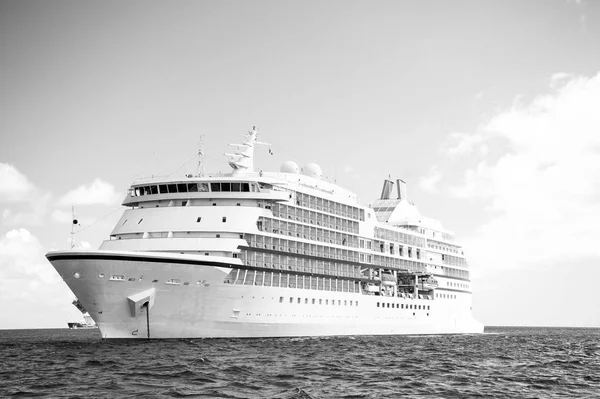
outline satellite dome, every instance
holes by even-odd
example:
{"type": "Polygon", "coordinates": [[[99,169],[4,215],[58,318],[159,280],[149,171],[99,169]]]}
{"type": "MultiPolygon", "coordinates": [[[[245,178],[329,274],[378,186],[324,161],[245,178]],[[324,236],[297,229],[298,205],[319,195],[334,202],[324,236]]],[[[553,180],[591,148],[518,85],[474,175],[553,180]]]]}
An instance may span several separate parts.
{"type": "Polygon", "coordinates": [[[322,175],[322,171],[320,167],[317,164],[313,163],[309,163],[304,166],[302,170],[302,173],[307,176],[319,179],[321,179],[322,175]]]}
{"type": "Polygon", "coordinates": [[[286,161],[288,162],[283,163],[280,168],[280,172],[285,173],[298,173],[300,172],[300,168],[295,162],[291,161],[286,161]]]}

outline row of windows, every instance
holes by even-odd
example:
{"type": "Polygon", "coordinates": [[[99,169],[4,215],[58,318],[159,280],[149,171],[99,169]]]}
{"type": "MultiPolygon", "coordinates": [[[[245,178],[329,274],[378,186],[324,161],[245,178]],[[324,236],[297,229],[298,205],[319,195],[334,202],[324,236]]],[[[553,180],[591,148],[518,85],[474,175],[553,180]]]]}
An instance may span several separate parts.
{"type": "Polygon", "coordinates": [[[218,192],[254,192],[259,191],[254,183],[242,182],[219,182],[209,183],[205,182],[195,183],[181,183],[175,183],[152,185],[133,187],[130,190],[130,196],[138,196],[173,193],[218,192]]]}
{"type": "MultiPolygon", "coordinates": [[[[328,305],[330,304],[334,306],[336,305],[336,300],[334,299],[328,300],[330,299],[314,298],[304,298],[304,304],[309,304],[316,305],[318,302],[318,305],[328,305]]],[[[347,300],[342,300],[338,299],[337,302],[337,306],[359,306],[359,301],[347,300]]],[[[292,304],[296,303],[298,304],[302,304],[302,298],[298,297],[297,298],[289,297],[289,303],[292,304]]],[[[284,302],[284,298],[282,295],[279,299],[279,302],[282,303],[284,302]]]]}
{"type": "Polygon", "coordinates": [[[449,265],[455,266],[466,267],[468,266],[466,259],[460,257],[444,254],[442,254],[442,260],[444,264],[449,265]]]}
{"type": "Polygon", "coordinates": [[[278,272],[267,272],[251,270],[232,269],[230,273],[225,277],[224,282],[230,284],[252,285],[278,287],[296,288],[305,289],[356,293],[360,292],[359,282],[326,277],[320,277],[290,274],[278,272]]]}
{"type": "Polygon", "coordinates": [[[393,269],[425,272],[425,266],[423,263],[405,259],[394,258],[387,256],[365,254],[350,250],[309,243],[300,242],[272,237],[248,234],[244,236],[250,246],[283,252],[313,256],[318,257],[322,257],[351,262],[371,264],[389,269],[393,269]]]}
{"type": "MultiPolygon", "coordinates": [[[[144,278],[143,274],[138,277],[132,277],[128,278],[124,275],[111,275],[109,278],[110,281],[123,282],[127,281],[130,282],[142,282],[144,278]]],[[[167,279],[163,284],[170,285],[182,285],[186,286],[191,285],[189,281],[183,281],[180,279],[167,279]]],[[[207,286],[209,284],[204,280],[200,280],[195,283],[197,285],[207,286]]],[[[98,278],[104,278],[107,276],[102,272],[98,274],[98,278]]],[[[80,274],[76,271],[73,276],[78,279],[80,278],[80,274]]],[[[160,283],[160,280],[154,279],[152,282],[153,284],[160,283]]]]}
{"type": "MultiPolygon", "coordinates": [[[[300,238],[326,242],[341,245],[352,247],[358,247],[358,238],[349,234],[328,230],[323,228],[315,227],[263,217],[259,217],[257,224],[258,230],[266,232],[291,236],[300,238]]],[[[339,230],[345,231],[340,228],[339,230]]]]}
{"type": "Polygon", "coordinates": [[[388,308],[408,309],[425,310],[430,310],[430,306],[428,305],[420,305],[392,303],[383,303],[377,302],[377,307],[388,308]]]}
{"type": "MultiPolygon", "coordinates": [[[[424,247],[425,241],[423,238],[414,235],[388,229],[379,227],[375,227],[374,232],[374,237],[377,238],[395,242],[396,243],[402,243],[406,244],[420,247],[424,247]]],[[[386,248],[390,245],[386,244],[386,248]]]]}
{"type": "Polygon", "coordinates": [[[270,207],[274,217],[285,219],[289,219],[301,222],[329,228],[358,234],[359,228],[359,223],[342,217],[332,216],[326,213],[319,212],[276,203],[270,207]]]}
{"type": "MultiPolygon", "coordinates": [[[[299,192],[295,192],[296,201],[296,205],[317,210],[344,217],[360,221],[365,221],[365,210],[357,207],[340,203],[322,198],[299,192]]],[[[285,207],[285,205],[279,204],[279,207],[285,207]]],[[[273,210],[276,211],[275,204],[273,210]]]]}
{"type": "Polygon", "coordinates": [[[457,299],[457,295],[453,294],[437,293],[436,292],[436,296],[437,298],[448,299],[457,299]]]}
{"type": "Polygon", "coordinates": [[[446,285],[452,287],[468,289],[469,288],[468,284],[453,282],[447,282],[446,285]]]}
{"type": "Polygon", "coordinates": [[[453,245],[449,245],[444,243],[440,243],[435,241],[428,240],[428,242],[427,246],[430,248],[449,252],[464,255],[464,252],[458,247],[453,245]]]}
{"type": "Polygon", "coordinates": [[[294,256],[259,252],[255,251],[242,251],[239,256],[243,263],[250,266],[272,268],[308,273],[330,275],[335,276],[361,278],[360,266],[346,264],[342,262],[317,260],[299,256],[294,256]]]}
{"type": "Polygon", "coordinates": [[[445,276],[453,277],[458,278],[465,279],[469,279],[469,272],[466,270],[455,269],[451,267],[442,267],[445,276]]]}

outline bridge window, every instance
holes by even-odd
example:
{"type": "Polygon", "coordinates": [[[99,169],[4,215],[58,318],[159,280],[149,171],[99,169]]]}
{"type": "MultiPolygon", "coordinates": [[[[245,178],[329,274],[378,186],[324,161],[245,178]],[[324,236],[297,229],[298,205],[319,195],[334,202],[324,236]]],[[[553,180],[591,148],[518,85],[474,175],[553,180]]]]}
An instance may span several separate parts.
{"type": "Polygon", "coordinates": [[[177,193],[177,188],[176,184],[169,184],[167,186],[168,188],[168,192],[171,193],[177,193]]]}
{"type": "Polygon", "coordinates": [[[160,184],[159,189],[160,194],[164,194],[168,193],[168,190],[166,185],[161,185],[160,184]]]}
{"type": "Polygon", "coordinates": [[[221,187],[220,183],[210,183],[210,188],[212,192],[219,192],[221,191],[221,187]]]}
{"type": "Polygon", "coordinates": [[[198,185],[195,183],[188,183],[188,192],[197,192],[198,190],[198,185]]]}
{"type": "Polygon", "coordinates": [[[221,191],[226,192],[230,192],[231,190],[231,183],[227,183],[223,182],[225,183],[221,183],[221,191]]]}
{"type": "Polygon", "coordinates": [[[179,183],[178,185],[177,183],[178,192],[183,193],[183,192],[187,192],[187,184],[185,183],[179,183]]]}

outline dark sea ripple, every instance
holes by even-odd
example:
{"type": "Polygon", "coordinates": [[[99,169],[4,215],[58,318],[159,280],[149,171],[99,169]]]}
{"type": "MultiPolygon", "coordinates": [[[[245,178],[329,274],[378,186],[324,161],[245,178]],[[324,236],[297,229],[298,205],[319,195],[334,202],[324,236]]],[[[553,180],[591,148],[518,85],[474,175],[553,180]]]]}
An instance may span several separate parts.
{"type": "Polygon", "coordinates": [[[258,398],[298,399],[303,398],[548,398],[600,398],[600,329],[532,328],[495,327],[486,329],[486,334],[462,336],[407,336],[274,339],[212,339],[144,341],[101,341],[98,330],[0,330],[0,396],[81,398],[122,397],[158,398],[163,397],[258,398]]]}

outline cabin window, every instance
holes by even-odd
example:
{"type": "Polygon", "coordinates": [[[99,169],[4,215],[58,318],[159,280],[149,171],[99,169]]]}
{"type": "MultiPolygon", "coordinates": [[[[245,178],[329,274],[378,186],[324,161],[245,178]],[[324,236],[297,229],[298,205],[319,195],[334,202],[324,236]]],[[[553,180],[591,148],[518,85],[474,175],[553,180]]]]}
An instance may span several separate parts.
{"type": "Polygon", "coordinates": [[[279,302],[282,303],[284,298],[282,297],[280,297],[279,302]]]}
{"type": "Polygon", "coordinates": [[[201,219],[203,218],[199,217],[197,219],[197,223],[201,222],[201,219]]]}
{"type": "Polygon", "coordinates": [[[186,206],[188,202],[189,201],[182,201],[181,204],[181,206],[186,206]]]}
{"type": "Polygon", "coordinates": [[[164,194],[168,193],[168,190],[166,185],[159,185],[159,190],[160,194],[164,194]]]}
{"type": "Polygon", "coordinates": [[[222,236],[220,234],[216,234],[216,238],[220,238],[222,236]]]}
{"type": "Polygon", "coordinates": [[[249,187],[249,183],[241,183],[241,192],[248,192],[250,191],[249,187]]]}
{"type": "Polygon", "coordinates": [[[224,224],[227,220],[227,217],[223,216],[225,217],[222,217],[222,221],[224,224]]]}

